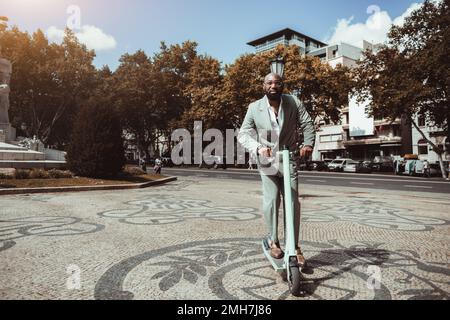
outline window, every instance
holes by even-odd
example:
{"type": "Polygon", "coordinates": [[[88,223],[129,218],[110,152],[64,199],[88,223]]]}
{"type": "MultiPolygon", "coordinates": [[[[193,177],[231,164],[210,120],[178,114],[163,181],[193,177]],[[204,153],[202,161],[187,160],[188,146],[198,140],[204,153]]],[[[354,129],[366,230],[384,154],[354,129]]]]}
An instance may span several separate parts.
{"type": "Polygon", "coordinates": [[[418,147],[418,151],[419,155],[427,155],[428,153],[428,149],[427,145],[419,145],[418,147]]]}
{"type": "Polygon", "coordinates": [[[342,134],[335,134],[331,136],[331,141],[338,141],[342,140],[342,134]]]}
{"type": "Polygon", "coordinates": [[[342,134],[334,134],[330,135],[324,135],[320,136],[320,142],[332,142],[341,141],[342,139],[342,134]]]}
{"type": "Polygon", "coordinates": [[[425,117],[422,115],[421,114],[418,118],[418,126],[420,127],[424,127],[425,125],[425,117]]]}
{"type": "Polygon", "coordinates": [[[393,135],[397,137],[398,135],[399,137],[399,129],[396,127],[394,127],[393,130],[393,135]]]}
{"type": "Polygon", "coordinates": [[[421,139],[417,141],[418,149],[418,154],[421,155],[427,155],[428,153],[428,145],[426,139],[421,139]]]}

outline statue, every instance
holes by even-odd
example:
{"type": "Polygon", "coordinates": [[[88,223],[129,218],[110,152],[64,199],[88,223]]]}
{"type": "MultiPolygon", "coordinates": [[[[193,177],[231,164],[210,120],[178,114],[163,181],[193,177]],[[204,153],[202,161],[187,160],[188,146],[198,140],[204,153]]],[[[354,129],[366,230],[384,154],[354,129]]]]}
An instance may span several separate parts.
{"type": "Polygon", "coordinates": [[[9,86],[12,69],[11,64],[8,60],[0,59],[0,124],[9,124],[9,118],[8,114],[9,106],[9,96],[10,88],[9,86]]]}

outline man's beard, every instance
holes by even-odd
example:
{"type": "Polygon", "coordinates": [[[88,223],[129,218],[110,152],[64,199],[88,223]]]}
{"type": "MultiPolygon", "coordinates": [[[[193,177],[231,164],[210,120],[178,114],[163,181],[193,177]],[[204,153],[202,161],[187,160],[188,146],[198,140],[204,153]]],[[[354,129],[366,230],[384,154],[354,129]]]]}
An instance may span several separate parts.
{"type": "Polygon", "coordinates": [[[266,94],[269,100],[278,101],[281,99],[282,94],[281,92],[277,93],[271,93],[267,92],[266,94]]]}

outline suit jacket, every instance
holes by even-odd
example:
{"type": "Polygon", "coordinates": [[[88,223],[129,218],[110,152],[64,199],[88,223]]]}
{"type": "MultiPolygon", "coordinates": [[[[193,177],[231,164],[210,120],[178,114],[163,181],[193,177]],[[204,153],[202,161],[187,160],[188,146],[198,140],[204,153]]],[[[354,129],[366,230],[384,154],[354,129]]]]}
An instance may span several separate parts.
{"type": "MultiPolygon", "coordinates": [[[[263,98],[250,104],[238,135],[238,142],[251,153],[256,154],[258,148],[263,147],[268,147],[272,148],[275,146],[277,137],[269,133],[273,130],[268,110],[267,97],[263,98]]],[[[294,150],[300,146],[296,132],[298,127],[303,131],[304,140],[302,144],[314,147],[315,139],[315,131],[314,124],[304,106],[296,96],[283,94],[282,99],[282,105],[284,118],[280,132],[278,144],[279,148],[285,145],[289,147],[289,150],[294,150]]]]}

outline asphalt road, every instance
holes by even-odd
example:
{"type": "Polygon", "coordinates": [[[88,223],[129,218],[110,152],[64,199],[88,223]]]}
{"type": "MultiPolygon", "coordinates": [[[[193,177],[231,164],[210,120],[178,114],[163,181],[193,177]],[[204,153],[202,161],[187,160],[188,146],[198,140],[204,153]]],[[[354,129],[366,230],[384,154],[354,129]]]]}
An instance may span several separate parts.
{"type": "MultiPolygon", "coordinates": [[[[395,176],[379,174],[369,174],[337,173],[309,171],[299,171],[299,183],[307,185],[339,186],[346,187],[370,189],[397,190],[404,191],[442,193],[450,194],[450,182],[439,178],[427,178],[403,176],[395,176]]],[[[194,176],[227,179],[256,180],[261,180],[257,170],[229,169],[209,169],[185,168],[171,167],[173,168],[163,168],[163,173],[178,176],[194,176]]]]}

